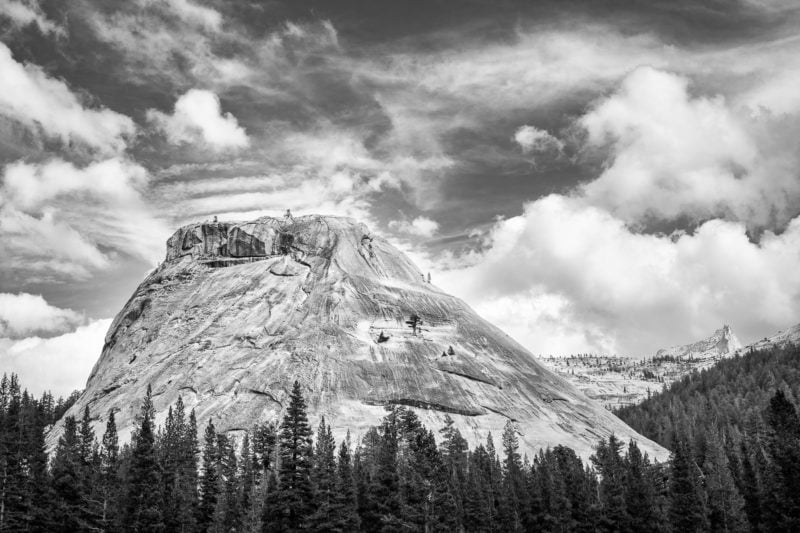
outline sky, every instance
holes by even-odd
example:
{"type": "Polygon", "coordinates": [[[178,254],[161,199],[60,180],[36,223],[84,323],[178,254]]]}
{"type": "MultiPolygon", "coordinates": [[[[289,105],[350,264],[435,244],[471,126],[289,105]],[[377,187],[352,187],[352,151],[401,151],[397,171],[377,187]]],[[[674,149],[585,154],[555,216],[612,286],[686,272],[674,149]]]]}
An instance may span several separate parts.
{"type": "Polygon", "coordinates": [[[752,342],[800,322],[800,6],[793,0],[506,0],[424,1],[0,0],[0,372],[17,372],[30,389],[65,394],[82,386],[101,350],[106,329],[144,276],[164,258],[166,238],[181,224],[211,218],[242,220],[283,213],[347,215],[361,220],[409,254],[438,286],[460,297],[536,354],[599,353],[649,357],[659,348],[694,341],[729,323],[744,342],[752,342]]]}

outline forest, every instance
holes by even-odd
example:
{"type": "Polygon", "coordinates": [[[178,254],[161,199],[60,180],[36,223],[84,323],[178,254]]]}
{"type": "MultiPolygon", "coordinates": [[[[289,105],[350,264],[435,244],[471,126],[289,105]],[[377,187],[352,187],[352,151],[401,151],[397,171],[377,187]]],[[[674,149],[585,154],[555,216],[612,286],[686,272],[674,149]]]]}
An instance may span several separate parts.
{"type": "MultiPolygon", "coordinates": [[[[349,436],[337,444],[324,418],[315,429],[310,426],[300,383],[294,384],[283,420],[258,423],[240,441],[217,431],[211,422],[200,434],[194,414],[179,401],[170,407],[163,427],[156,427],[151,392],[144,397],[130,443],[120,443],[113,412],[108,415],[103,435],[95,435],[89,410],[79,419],[65,417],[63,433],[51,457],[45,447],[45,431],[70,405],[66,400],[55,404],[51,395],[32,398],[13,375],[0,382],[0,531],[243,532],[341,531],[588,532],[800,531],[800,420],[789,384],[775,380],[771,393],[759,388],[753,408],[740,408],[749,420],[710,424],[716,409],[736,419],[736,412],[719,405],[702,417],[684,411],[663,435],[672,453],[667,463],[654,463],[632,442],[622,443],[613,435],[601,441],[587,463],[566,445],[540,451],[533,457],[520,457],[517,430],[509,421],[496,448],[492,435],[472,450],[450,419],[435,432],[423,426],[413,411],[399,406],[388,407],[383,420],[355,443],[349,436]]],[[[711,396],[701,404],[708,406],[723,396],[711,396]]],[[[780,357],[782,352],[741,357],[780,357]]],[[[710,381],[699,395],[715,390],[710,381]]]]}

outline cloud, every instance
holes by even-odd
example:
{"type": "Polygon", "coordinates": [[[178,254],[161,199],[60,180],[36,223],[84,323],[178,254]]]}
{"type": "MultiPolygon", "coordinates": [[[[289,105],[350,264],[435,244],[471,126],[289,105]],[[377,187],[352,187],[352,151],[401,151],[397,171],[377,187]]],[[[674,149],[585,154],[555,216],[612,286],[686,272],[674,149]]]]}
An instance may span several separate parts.
{"type": "Polygon", "coordinates": [[[249,140],[243,128],[239,126],[235,117],[229,113],[222,114],[219,98],[211,91],[192,89],[178,98],[172,116],[153,109],[147,111],[148,120],[154,123],[165,132],[169,141],[176,144],[202,141],[207,145],[216,150],[234,149],[248,147],[249,140]]]}
{"type": "Polygon", "coordinates": [[[575,124],[583,133],[584,157],[600,157],[605,161],[597,177],[564,194],[555,194],[527,203],[522,215],[498,222],[484,239],[482,249],[456,259],[448,273],[437,275],[438,283],[472,303],[481,314],[494,321],[537,353],[554,353],[594,351],[651,356],[658,348],[707,336],[723,323],[731,323],[743,339],[752,340],[797,322],[800,311],[800,271],[796,268],[800,246],[800,219],[794,210],[800,197],[797,152],[797,120],[765,113],[753,115],[747,107],[733,107],[721,96],[692,95],[686,77],[645,67],[632,71],[611,94],[598,100],[575,124]],[[653,219],[675,221],[687,218],[694,221],[688,229],[665,235],[642,232],[643,223],[653,219]]]}
{"type": "Polygon", "coordinates": [[[626,77],[614,94],[600,101],[577,122],[587,133],[587,144],[590,149],[608,150],[607,167],[598,178],[584,185],[580,192],[590,204],[601,206],[630,223],[649,219],[672,220],[687,217],[697,220],[719,217],[741,220],[753,226],[762,227],[772,223],[785,224],[794,214],[794,207],[800,198],[800,181],[796,178],[800,165],[789,149],[776,152],[773,148],[784,142],[776,140],[787,133],[767,115],[760,120],[773,127],[764,128],[744,110],[731,109],[722,97],[690,96],[688,79],[678,75],[645,67],[636,70],[626,77]]]}
{"type": "MultiPolygon", "coordinates": [[[[222,17],[220,13],[214,9],[198,5],[187,0],[167,0],[167,3],[174,13],[175,13],[183,20],[189,22],[198,24],[210,30],[219,30],[222,22],[222,17]]],[[[153,3],[151,0],[145,3],[153,3]]]]}
{"type": "Polygon", "coordinates": [[[41,131],[45,137],[60,140],[65,146],[75,142],[102,153],[114,153],[122,151],[126,145],[126,141],[135,131],[135,125],[130,118],[105,108],[91,109],[84,106],[80,100],[70,89],[65,82],[50,77],[37,65],[16,63],[7,45],[0,43],[0,114],[17,121],[36,131],[41,131]]]}
{"type": "Polygon", "coordinates": [[[4,168],[0,190],[0,267],[4,272],[29,280],[42,276],[87,277],[92,270],[108,267],[119,253],[155,262],[162,255],[161,244],[167,232],[160,220],[155,217],[144,198],[150,179],[145,169],[137,164],[121,158],[112,158],[80,167],[56,158],[39,164],[16,162],[4,168]]]}
{"type": "Polygon", "coordinates": [[[83,388],[86,380],[102,349],[106,333],[111,323],[111,319],[103,319],[78,327],[75,331],[51,338],[31,337],[19,340],[0,338],[0,367],[5,372],[18,374],[22,385],[37,396],[48,389],[56,396],[65,396],[74,390],[83,388]]]}
{"type": "Polygon", "coordinates": [[[36,24],[42,33],[48,33],[60,35],[64,35],[64,30],[52,21],[48,19],[42,11],[37,0],[6,0],[0,4],[0,16],[4,16],[8,18],[16,25],[22,27],[32,24],[36,24]]]}
{"type": "Polygon", "coordinates": [[[42,296],[25,293],[12,294],[8,293],[0,293],[0,337],[17,338],[39,334],[58,334],[73,330],[85,320],[81,314],[69,309],[63,309],[49,305],[42,296]]]}
{"type": "Polygon", "coordinates": [[[553,151],[560,152],[564,146],[563,142],[553,136],[548,132],[529,125],[524,125],[516,130],[513,139],[521,148],[524,153],[553,151]]]}
{"type": "Polygon", "coordinates": [[[388,224],[391,229],[401,232],[428,238],[432,237],[438,232],[439,224],[435,221],[429,218],[423,216],[419,216],[412,220],[392,221],[388,224]]]}
{"type": "Polygon", "coordinates": [[[475,304],[477,310],[538,353],[583,352],[589,350],[630,355],[652,355],[657,348],[676,343],[678,333],[686,342],[708,335],[722,323],[731,323],[745,340],[791,325],[800,315],[800,273],[796,267],[800,238],[800,218],[794,219],[783,234],[764,233],[759,242],[749,241],[744,224],[719,220],[706,221],[693,234],[656,235],[635,233],[621,220],[602,209],[586,205],[580,199],[552,195],[527,204],[522,215],[499,222],[490,233],[489,246],[475,265],[436,276],[439,284],[475,304]]]}

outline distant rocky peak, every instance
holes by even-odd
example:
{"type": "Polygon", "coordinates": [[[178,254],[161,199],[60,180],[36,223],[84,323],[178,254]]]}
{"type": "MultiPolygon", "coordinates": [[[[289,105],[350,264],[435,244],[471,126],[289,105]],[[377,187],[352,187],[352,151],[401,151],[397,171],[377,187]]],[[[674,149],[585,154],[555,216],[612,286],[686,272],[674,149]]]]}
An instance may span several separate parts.
{"type": "Polygon", "coordinates": [[[709,337],[689,344],[676,346],[658,350],[655,357],[673,357],[681,359],[689,358],[700,359],[723,356],[741,349],[743,346],[729,325],[723,325],[723,327],[718,329],[709,337]]]}

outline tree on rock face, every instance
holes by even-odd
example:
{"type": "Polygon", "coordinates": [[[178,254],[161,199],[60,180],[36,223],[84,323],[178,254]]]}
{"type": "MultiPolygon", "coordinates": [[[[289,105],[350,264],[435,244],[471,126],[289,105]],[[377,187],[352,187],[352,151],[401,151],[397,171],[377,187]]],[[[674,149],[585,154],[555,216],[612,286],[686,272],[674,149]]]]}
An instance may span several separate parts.
{"type": "Polygon", "coordinates": [[[274,496],[281,506],[268,506],[270,511],[269,516],[265,516],[264,531],[297,531],[304,528],[312,511],[313,494],[311,480],[312,464],[312,431],[307,420],[306,407],[299,382],[295,381],[290,397],[289,405],[282,421],[279,436],[279,461],[277,485],[274,496]]]}

